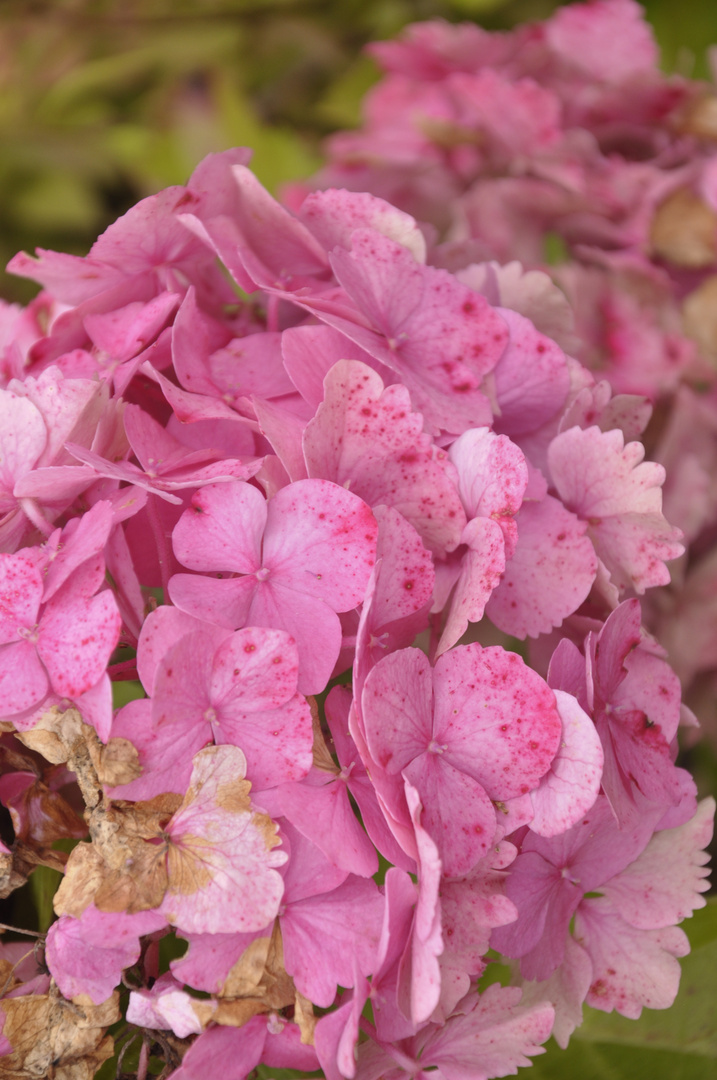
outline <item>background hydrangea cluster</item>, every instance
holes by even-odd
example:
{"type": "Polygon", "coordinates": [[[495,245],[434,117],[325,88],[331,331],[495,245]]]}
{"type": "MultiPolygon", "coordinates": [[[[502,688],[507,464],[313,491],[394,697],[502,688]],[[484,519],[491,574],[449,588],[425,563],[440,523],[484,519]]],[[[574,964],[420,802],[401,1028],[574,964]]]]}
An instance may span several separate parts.
{"type": "MultiPolygon", "coordinates": [[[[565,1048],[588,1007],[630,1018],[673,1004],[688,940],[678,924],[702,905],[715,800],[698,801],[690,774],[675,764],[678,724],[695,724],[665,650],[643,622],[642,606],[684,555],[683,533],[662,514],[663,465],[643,459],[651,403],[689,377],[697,361],[679,333],[677,375],[665,384],[659,362],[637,387],[594,365],[592,343],[552,279],[534,267],[544,234],[559,235],[576,252],[564,275],[601,274],[599,288],[631,300],[613,278],[627,266],[664,287],[652,317],[676,318],[680,278],[654,240],[676,198],[700,200],[711,163],[708,140],[668,123],[710,108],[704,89],[654,73],[654,51],[630,0],[610,0],[567,9],[549,24],[493,41],[474,28],[418,27],[405,43],[381,47],[396,72],[373,94],[375,127],[335,141],[336,159],[312,190],[293,188],[285,209],[258,183],[243,149],[208,156],[187,182],[143,200],[99,237],[86,258],[46,251],[15,257],[10,268],[44,289],[27,308],[4,308],[1,407],[0,801],[11,814],[15,841],[2,849],[2,891],[8,896],[38,866],[64,870],[43,952],[4,944],[0,1074],[88,1079],[113,1055],[116,1024],[138,1042],[138,1078],[161,1056],[166,1077],[321,1072],[326,1078],[501,1077],[529,1064],[551,1034],[565,1048]],[[604,78],[562,55],[587,33],[613,41],[616,25],[631,32],[604,78]],[[617,140],[660,143],[638,162],[610,151],[589,126],[597,115],[617,140]],[[466,207],[483,208],[508,247],[491,250],[466,207]],[[140,696],[113,710],[111,683],[137,679],[140,696]],[[616,133],[616,101],[636,108],[616,133]]],[[[624,321],[664,349],[671,330],[624,321]]]]}
{"type": "Polygon", "coordinates": [[[426,23],[412,26],[399,41],[376,44],[369,49],[387,74],[365,100],[363,128],[334,136],[328,143],[329,161],[318,182],[374,192],[433,226],[434,264],[446,266],[494,301],[511,304],[516,259],[524,269],[547,267],[558,289],[543,288],[522,312],[617,392],[640,395],[657,408],[641,437],[651,456],[666,466],[665,513],[682,528],[690,553],[671,568],[671,586],[645,604],[645,622],[665,646],[689,699],[717,741],[717,713],[714,706],[717,657],[716,553],[717,497],[715,488],[717,315],[717,53],[709,54],[715,71],[712,84],[663,73],[658,69],[658,49],[640,6],[631,0],[601,0],[562,7],[547,21],[497,35],[468,24],[426,23]],[[473,263],[496,263],[476,271],[473,263]]]}

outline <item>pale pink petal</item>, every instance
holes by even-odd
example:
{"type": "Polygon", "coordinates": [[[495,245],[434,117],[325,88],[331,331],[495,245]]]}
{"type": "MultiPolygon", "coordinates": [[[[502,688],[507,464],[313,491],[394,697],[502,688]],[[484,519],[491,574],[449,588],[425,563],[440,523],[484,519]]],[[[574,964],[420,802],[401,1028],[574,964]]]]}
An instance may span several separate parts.
{"type": "Polygon", "coordinates": [[[65,378],[59,369],[53,366],[46,368],[38,377],[28,377],[22,383],[13,379],[7,388],[28,398],[41,412],[47,428],[47,444],[43,453],[36,463],[37,467],[55,464],[59,465],[71,460],[63,451],[64,442],[73,441],[87,446],[91,441],[107,398],[107,389],[93,379],[65,378]]]}
{"type": "Polygon", "coordinates": [[[546,1003],[525,1007],[520,1005],[521,991],[516,987],[502,987],[493,983],[480,997],[472,995],[471,1007],[453,1017],[426,1042],[421,1059],[422,1066],[437,1065],[446,1080],[483,1080],[515,1073],[519,1066],[531,1065],[530,1058],[544,1052],[542,1045],[550,1035],[554,1017],[553,1008],[546,1003]]]}
{"type": "Polygon", "coordinates": [[[444,949],[439,891],[442,869],[437,847],[421,824],[422,807],[418,793],[406,779],[403,784],[414,830],[418,859],[419,892],[411,935],[399,963],[397,991],[397,1000],[400,1011],[417,1027],[426,1022],[437,1006],[440,999],[441,982],[440,957],[444,949]]]}
{"type": "Polygon", "coordinates": [[[575,698],[561,690],[553,690],[562,724],[562,737],[558,751],[550,766],[550,770],[531,794],[534,812],[530,827],[534,832],[547,837],[563,833],[576,824],[595,802],[599,793],[604,757],[599,736],[591,719],[582,709],[575,698]]]}
{"type": "Polygon", "coordinates": [[[191,783],[183,804],[166,827],[171,844],[178,849],[178,858],[190,868],[195,864],[202,873],[198,875],[197,887],[187,894],[180,891],[186,878],[186,871],[177,882],[170,871],[167,892],[160,909],[169,922],[187,931],[199,933],[233,930],[244,932],[263,928],[277,914],[283,891],[283,882],[276,868],[286,861],[286,853],[276,849],[274,828],[267,818],[250,807],[245,810],[242,798],[237,797],[237,781],[245,777],[246,763],[241,750],[233,746],[206,747],[195,755],[191,783]]]}
{"type": "Polygon", "coordinates": [[[548,1003],[555,1009],[555,1020],[552,1034],[559,1046],[565,1049],[574,1030],[583,1023],[583,1004],[592,981],[592,964],[587,953],[569,934],[566,943],[565,954],[562,964],[548,979],[540,982],[525,982],[522,986],[523,993],[521,1001],[524,1005],[548,1003]]]}
{"type": "Polygon", "coordinates": [[[487,428],[476,428],[464,433],[451,446],[449,456],[458,473],[458,489],[468,518],[480,517],[492,517],[501,525],[505,524],[520,508],[528,482],[528,469],[523,453],[507,436],[497,435],[487,428]]]}
{"type": "Polygon", "coordinates": [[[713,798],[706,798],[699,805],[696,813],[685,825],[656,832],[641,855],[625,869],[601,888],[625,921],[639,929],[654,929],[673,925],[692,915],[693,910],[705,906],[706,901],[702,894],[709,889],[707,865],[710,856],[706,850],[712,837],[715,803],[713,798]]]}
{"type": "Polygon", "coordinates": [[[675,926],[651,930],[638,930],[625,922],[607,897],[584,900],[575,915],[575,935],[578,942],[585,948],[593,964],[593,979],[586,1000],[590,1006],[607,1012],[616,1011],[634,1020],[639,1017],[644,1006],[657,1009],[668,1008],[673,1004],[679,987],[680,969],[678,958],[689,953],[689,943],[684,931],[675,926]]]}
{"type": "Polygon", "coordinates": [[[326,375],[324,399],[304,433],[304,451],[310,475],[330,479],[356,493],[372,506],[383,504],[395,507],[416,529],[430,548],[437,551],[450,550],[457,545],[465,521],[445,453],[437,449],[423,432],[423,418],[412,410],[408,391],[401,385],[384,386],[383,379],[368,366],[357,361],[341,360],[326,375]]]}
{"type": "Polygon", "coordinates": [[[602,432],[596,426],[585,430],[573,428],[558,435],[549,446],[548,459],[554,483],[564,504],[589,525],[589,532],[598,555],[608,568],[614,582],[621,590],[632,588],[642,594],[648,587],[668,583],[669,573],[663,562],[678,557],[684,549],[679,541],[681,534],[666,521],[662,514],[661,489],[665,474],[661,465],[643,461],[645,447],[635,442],[625,444],[621,431],[602,432]]]}
{"type": "Polygon", "coordinates": [[[414,219],[389,203],[368,193],[334,189],[310,193],[302,204],[299,217],[328,251],[339,245],[350,249],[351,233],[358,228],[366,227],[376,230],[405,247],[411,252],[418,263],[426,263],[426,242],[423,234],[414,219]]]}
{"type": "Polygon", "coordinates": [[[625,3],[618,0],[599,0],[599,2],[572,6],[555,12],[545,25],[547,43],[559,58],[581,70],[587,78],[599,82],[621,82],[638,73],[652,72],[658,63],[658,52],[652,31],[644,19],[643,9],[636,3],[625,3]]]}
{"type": "Polygon", "coordinates": [[[141,952],[140,936],[162,928],[165,924],[164,918],[156,912],[142,912],[132,915],[123,912],[105,913],[89,905],[78,919],[63,915],[49,928],[46,945],[46,957],[48,966],[63,995],[69,999],[85,993],[97,1005],[108,999],[121,979],[123,971],[137,962],[141,952]]]}
{"type": "Polygon", "coordinates": [[[0,392],[0,512],[11,508],[11,494],[18,478],[33,468],[45,449],[48,437],[45,422],[39,410],[30,400],[3,388],[0,392]]]}

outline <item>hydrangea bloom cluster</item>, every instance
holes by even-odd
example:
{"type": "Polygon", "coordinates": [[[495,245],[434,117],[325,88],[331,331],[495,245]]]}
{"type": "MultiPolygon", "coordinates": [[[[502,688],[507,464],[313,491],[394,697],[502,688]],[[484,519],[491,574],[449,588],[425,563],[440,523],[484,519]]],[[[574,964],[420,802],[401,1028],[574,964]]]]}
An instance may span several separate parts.
{"type": "MultiPolygon", "coordinates": [[[[334,136],[327,145],[330,161],[314,183],[374,192],[425,222],[432,264],[449,268],[494,303],[515,307],[619,393],[635,394],[659,406],[645,439],[651,456],[666,466],[665,513],[682,526],[690,555],[672,566],[672,587],[646,604],[646,623],[669,651],[670,661],[717,736],[713,699],[717,676],[717,556],[714,545],[717,511],[715,482],[717,413],[717,92],[714,85],[659,72],[657,48],[641,6],[633,0],[596,0],[560,7],[546,23],[522,26],[509,33],[489,33],[471,24],[454,26],[438,21],[411,26],[401,40],[372,45],[369,50],[387,74],[366,98],[363,129],[334,136]],[[549,260],[552,283],[538,274],[549,260]],[[532,273],[530,289],[516,260],[532,273]]],[[[306,188],[298,184],[291,193],[291,204],[298,207],[306,188]]]]}
{"type": "MultiPolygon", "coordinates": [[[[88,1077],[111,1053],[121,979],[129,990],[125,1021],[143,1035],[140,1076],[154,1039],[177,1080],[250,1073],[258,1063],[358,1080],[500,1078],[528,1064],[552,1032],[564,1047],[587,1005],[631,1017],[674,1001],[687,938],[677,924],[702,904],[714,801],[697,804],[692,778],[674,764],[681,709],[679,681],[642,625],[640,595],[670,579],[666,563],[682,555],[681,533],[661,513],[662,465],[643,460],[644,402],[601,383],[523,313],[536,294],[534,275],[514,272],[511,299],[500,304],[451,271],[428,263],[426,236],[412,217],[378,197],[341,190],[312,193],[294,215],[266,194],[239,150],[208,157],[185,185],[146,199],[108,229],[84,258],[44,251],[12,262],[45,289],[27,310],[4,310],[2,457],[0,709],[3,724],[0,799],[12,815],[16,841],[2,852],[5,894],[39,864],[65,867],[40,971],[6,945],[1,1059],[11,1071],[88,1077]],[[140,681],[143,695],[112,712],[111,681],[140,681]],[[162,971],[158,944],[170,934],[187,949],[162,971]],[[510,986],[492,980],[496,952],[513,963],[510,986]],[[517,650],[527,637],[538,643],[531,667],[517,650]],[[67,859],[52,843],[68,836],[79,840],[67,859]]],[[[470,274],[496,277],[493,266],[476,264],[470,274]]]]}

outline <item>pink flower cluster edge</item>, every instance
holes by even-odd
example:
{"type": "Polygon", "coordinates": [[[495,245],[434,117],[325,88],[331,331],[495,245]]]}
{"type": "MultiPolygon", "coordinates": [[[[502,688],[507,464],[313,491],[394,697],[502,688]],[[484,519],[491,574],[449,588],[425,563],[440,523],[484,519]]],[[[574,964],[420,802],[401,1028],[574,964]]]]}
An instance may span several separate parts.
{"type": "Polygon", "coordinates": [[[46,1049],[18,1036],[17,1016],[72,1016],[78,1034],[62,1062],[106,1060],[123,982],[128,1025],[163,1037],[179,1080],[216,1075],[247,1077],[258,1064],[360,1080],[489,1078],[514,1074],[553,1036],[563,1048],[582,1019],[583,1005],[629,1017],[673,1003],[688,939],[678,924],[703,904],[715,800],[697,803],[694,781],[675,763],[678,724],[693,721],[662,646],[642,626],[641,595],[670,581],[666,563],[683,555],[682,535],[662,514],[663,470],[637,441],[651,413],[644,396],[613,392],[529,317],[551,290],[546,276],[511,265],[509,297],[495,292],[504,270],[479,261],[457,274],[431,261],[435,238],[412,217],[376,195],[333,188],[310,193],[293,213],[271,198],[248,169],[249,150],[207,157],[188,182],[142,201],[101,235],[86,258],[45,251],[15,257],[10,267],[44,286],[29,308],[2,307],[0,590],[0,800],[12,816],[16,840],[0,852],[6,894],[37,865],[66,865],[45,947],[48,975],[9,945],[0,1049],[15,1070],[46,1049]],[[112,684],[137,677],[143,694],[113,712],[112,684]],[[161,971],[160,943],[170,934],[189,945],[161,971]],[[509,986],[493,979],[498,955],[510,965],[509,986]],[[67,859],[51,845],[68,837],[79,841],[67,859]]]}

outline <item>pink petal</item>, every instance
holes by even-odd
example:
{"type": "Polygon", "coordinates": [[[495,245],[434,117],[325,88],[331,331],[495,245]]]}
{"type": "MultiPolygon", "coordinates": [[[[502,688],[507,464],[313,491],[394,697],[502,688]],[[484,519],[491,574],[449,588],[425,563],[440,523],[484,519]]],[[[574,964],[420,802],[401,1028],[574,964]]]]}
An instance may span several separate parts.
{"type": "Polygon", "coordinates": [[[0,716],[5,717],[22,712],[41,702],[49,691],[49,685],[46,671],[39,659],[35,645],[29,641],[18,641],[0,647],[0,716]]]}
{"type": "Polygon", "coordinates": [[[324,398],[324,378],[335,363],[343,359],[357,360],[372,366],[377,362],[351,340],[332,327],[323,325],[306,325],[287,329],[282,333],[282,351],[285,368],[293,384],[315,413],[324,398]]]}
{"type": "Polygon", "coordinates": [[[324,399],[304,433],[304,451],[309,474],[330,479],[340,485],[348,487],[372,506],[382,504],[395,507],[417,530],[428,546],[435,550],[449,550],[457,545],[465,520],[444,453],[433,446],[429,437],[422,432],[422,416],[412,411],[408,391],[401,385],[384,386],[382,379],[370,367],[357,361],[341,360],[326,375],[324,399]]]}
{"type": "Polygon", "coordinates": [[[500,412],[496,420],[496,430],[514,437],[535,431],[552,418],[562,409],[570,388],[570,380],[566,358],[561,348],[534,327],[532,323],[517,312],[501,309],[501,313],[510,330],[510,340],[494,371],[496,394],[500,412]]]}
{"type": "Polygon", "coordinates": [[[436,845],[444,873],[449,877],[463,877],[486,853],[495,833],[495,815],[492,803],[479,783],[442,759],[438,753],[423,753],[412,761],[403,771],[403,775],[417,791],[423,806],[421,823],[436,845]]]}
{"type": "Polygon", "coordinates": [[[413,759],[426,751],[432,737],[431,693],[432,673],[427,657],[417,649],[405,649],[387,656],[373,669],[366,680],[362,697],[362,710],[371,757],[384,769],[393,775],[400,773],[413,759]]]}
{"type": "Polygon", "coordinates": [[[347,786],[341,777],[322,774],[322,784],[309,783],[287,784],[278,793],[280,810],[304,836],[310,840],[338,867],[350,873],[365,877],[372,877],[378,869],[378,861],[375,850],[358,821],[349,800],[347,786]]]}
{"type": "Polygon", "coordinates": [[[434,675],[435,714],[432,739],[443,748],[443,759],[481,783],[491,799],[500,800],[525,794],[536,786],[549,767],[558,749],[562,728],[553,693],[544,681],[515,654],[496,647],[482,648],[477,643],[453,649],[437,660],[434,675]]]}
{"type": "Polygon", "coordinates": [[[330,258],[338,280],[378,332],[361,332],[347,321],[325,318],[395,372],[409,389],[416,406],[430,422],[458,432],[487,421],[487,400],[479,389],[482,377],[493,368],[505,347],[507,330],[499,315],[489,307],[483,297],[459,284],[455,278],[444,271],[418,265],[406,249],[375,232],[363,229],[353,233],[351,253],[337,249],[330,258]]]}
{"type": "Polygon", "coordinates": [[[217,1076],[230,1076],[235,1080],[245,1080],[260,1061],[267,1033],[266,1017],[256,1016],[239,1029],[221,1026],[210,1027],[194,1041],[185,1055],[179,1068],[173,1071],[173,1080],[196,1080],[200,1077],[217,1076]]]}
{"type": "Polygon", "coordinates": [[[165,974],[153,984],[151,989],[131,990],[126,1012],[127,1022],[141,1028],[156,1029],[170,1029],[178,1038],[185,1038],[193,1034],[201,1034],[203,1025],[193,1006],[194,999],[170,975],[165,974]]]}
{"type": "Polygon", "coordinates": [[[317,1005],[327,1007],[334,1002],[337,984],[347,987],[354,986],[354,964],[363,975],[371,974],[375,963],[383,913],[384,900],[372,880],[351,876],[333,891],[290,904],[281,918],[281,923],[286,969],[293,977],[299,990],[317,1005]]]}
{"type": "Polygon", "coordinates": [[[226,580],[196,575],[176,574],[169,580],[169,594],[173,604],[196,622],[201,621],[232,630],[239,628],[247,624],[257,586],[254,575],[226,580]]]}
{"type": "Polygon", "coordinates": [[[0,554],[0,642],[4,644],[18,640],[20,630],[33,628],[36,623],[42,597],[43,583],[41,570],[27,552],[20,552],[16,554],[0,554]]]}
{"type": "Polygon", "coordinates": [[[231,969],[240,958],[252,941],[261,936],[268,937],[272,927],[268,927],[261,931],[245,934],[229,934],[225,933],[207,934],[182,934],[189,942],[189,950],[185,955],[170,962],[171,971],[178,981],[199,990],[214,994],[220,994],[231,969]]]}
{"type": "Polygon", "coordinates": [[[269,503],[262,564],[270,569],[270,579],[286,588],[321,599],[336,612],[347,611],[362,601],[374,561],[378,526],[368,506],[358,497],[328,481],[310,479],[296,482],[278,492],[269,503]]]}
{"type": "Polygon", "coordinates": [[[292,636],[297,646],[299,657],[299,669],[298,688],[302,694],[314,694],[322,692],[329,680],[340,651],[341,643],[341,625],[338,617],[328,604],[322,600],[270,580],[262,583],[256,588],[246,620],[249,624],[281,628],[292,636]]]}
{"type": "Polygon", "coordinates": [[[552,1034],[561,1049],[565,1049],[574,1030],[583,1023],[583,1002],[587,995],[592,979],[592,964],[585,950],[575,942],[572,936],[568,935],[563,963],[548,979],[533,983],[523,983],[522,1004],[527,1005],[550,1003],[555,1010],[555,1020],[552,1034]]]}
{"type": "Polygon", "coordinates": [[[0,493],[0,509],[5,510],[9,508],[5,501],[11,494],[18,478],[33,468],[45,449],[48,437],[45,423],[39,410],[31,401],[3,388],[0,392],[0,493]]]}
{"type": "Polygon", "coordinates": [[[61,696],[73,698],[83,693],[99,681],[119,640],[121,619],[113,594],[106,591],[88,600],[76,599],[60,594],[47,604],[40,626],[38,652],[48,672],[53,689],[61,696]]]}
{"type": "Polygon", "coordinates": [[[528,469],[523,453],[507,436],[497,435],[487,428],[476,428],[464,433],[451,446],[449,456],[458,473],[458,489],[468,518],[480,517],[491,517],[503,526],[520,508],[528,482],[528,469]]]}
{"type": "Polygon", "coordinates": [[[266,501],[258,490],[247,483],[238,482],[224,485],[209,485],[195,492],[188,510],[182,515],[173,533],[173,545],[176,556],[183,565],[195,570],[230,570],[251,574],[261,566],[261,538],[267,518],[266,501]]]}
{"type": "Polygon", "coordinates": [[[588,595],[597,571],[597,561],[590,539],[585,535],[586,525],[549,495],[541,501],[523,505],[517,517],[518,541],[514,556],[508,561],[503,580],[490,597],[486,607],[486,614],[501,630],[521,638],[549,632],[577,609],[588,595]]]}
{"type": "Polygon", "coordinates": [[[499,584],[505,570],[505,546],[503,533],[496,521],[483,517],[475,517],[466,525],[461,538],[467,549],[462,556],[459,575],[451,598],[446,621],[436,652],[437,657],[455,645],[468,627],[469,622],[478,622],[483,616],[486,604],[499,584]]]}

